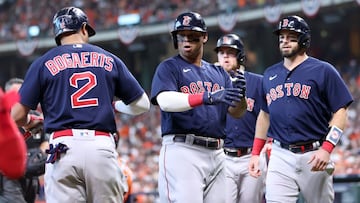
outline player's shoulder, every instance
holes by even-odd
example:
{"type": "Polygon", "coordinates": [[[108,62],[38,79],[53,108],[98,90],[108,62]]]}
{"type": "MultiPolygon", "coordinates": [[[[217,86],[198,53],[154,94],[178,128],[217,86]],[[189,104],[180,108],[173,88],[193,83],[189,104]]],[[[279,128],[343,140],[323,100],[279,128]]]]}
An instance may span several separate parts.
{"type": "Polygon", "coordinates": [[[40,68],[42,64],[44,64],[47,62],[45,61],[51,60],[56,56],[62,54],[58,53],[62,50],[58,47],[54,47],[52,48],[40,56],[35,59],[31,64],[30,68],[34,67],[36,68],[40,68]]]}
{"type": "Polygon", "coordinates": [[[313,57],[309,57],[304,63],[306,63],[305,67],[309,69],[311,71],[317,72],[323,74],[334,74],[338,75],[339,73],[339,71],[333,65],[326,61],[318,59],[313,57]]]}
{"type": "Polygon", "coordinates": [[[332,68],[330,69],[334,68],[334,66],[328,62],[323,60],[317,59],[319,58],[309,57],[306,61],[306,62],[311,63],[311,64],[320,66],[324,68],[332,68]]]}
{"type": "Polygon", "coordinates": [[[261,86],[263,82],[262,83],[263,77],[264,76],[256,73],[245,71],[244,75],[248,85],[253,87],[249,88],[250,89],[254,89],[261,86]]]}
{"type": "Polygon", "coordinates": [[[99,46],[92,44],[86,43],[88,44],[83,44],[84,46],[83,50],[84,49],[86,51],[96,52],[101,54],[101,53],[106,55],[108,56],[112,56],[114,58],[119,58],[115,56],[116,55],[110,52],[111,51],[106,50],[103,48],[99,46]]]}
{"type": "Polygon", "coordinates": [[[177,66],[181,66],[181,64],[184,64],[184,60],[178,55],[174,55],[176,56],[172,56],[167,58],[163,60],[159,63],[159,66],[170,66],[174,67],[175,65],[177,66]]]}
{"type": "Polygon", "coordinates": [[[226,73],[226,70],[218,63],[211,63],[204,60],[203,59],[201,63],[203,68],[211,69],[216,71],[218,72],[222,72],[226,73]]]}
{"type": "Polygon", "coordinates": [[[257,79],[261,80],[263,77],[263,75],[257,73],[246,71],[245,72],[245,77],[257,79]]]}
{"type": "Polygon", "coordinates": [[[172,56],[168,58],[167,58],[160,63],[169,63],[174,64],[179,63],[183,60],[182,59],[179,55],[175,55],[177,56],[172,56]]]}
{"type": "Polygon", "coordinates": [[[280,62],[274,64],[266,68],[263,74],[263,76],[267,75],[268,74],[274,74],[272,73],[276,72],[284,67],[283,62],[284,61],[280,61],[280,62]]]}
{"type": "Polygon", "coordinates": [[[163,60],[158,64],[157,68],[157,72],[162,71],[174,71],[179,68],[176,67],[182,66],[181,65],[182,63],[180,59],[176,56],[172,56],[172,57],[167,58],[163,60]]]}
{"type": "Polygon", "coordinates": [[[221,65],[217,63],[211,64],[209,62],[209,66],[216,69],[224,69],[221,65]]]}

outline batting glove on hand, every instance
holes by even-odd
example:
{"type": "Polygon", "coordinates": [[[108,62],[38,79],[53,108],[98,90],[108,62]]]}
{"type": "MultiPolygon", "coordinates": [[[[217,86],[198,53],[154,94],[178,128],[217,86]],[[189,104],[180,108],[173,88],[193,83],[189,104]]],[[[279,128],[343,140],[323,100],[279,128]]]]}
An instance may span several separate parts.
{"type": "Polygon", "coordinates": [[[38,134],[36,133],[41,133],[43,129],[43,123],[44,121],[42,116],[38,116],[30,114],[28,116],[28,120],[26,125],[21,128],[23,128],[25,132],[24,135],[23,134],[25,140],[32,136],[33,135],[38,134]]]}
{"type": "Polygon", "coordinates": [[[241,100],[244,96],[241,89],[239,88],[226,88],[228,89],[224,89],[218,90],[214,92],[204,92],[203,99],[203,103],[207,105],[213,105],[221,103],[224,103],[234,107],[236,106],[236,104],[232,102],[240,102],[241,100]]]}
{"type": "Polygon", "coordinates": [[[246,80],[243,72],[242,72],[238,70],[235,72],[230,72],[231,80],[234,88],[240,88],[242,90],[242,94],[245,95],[246,89],[246,80]]]}

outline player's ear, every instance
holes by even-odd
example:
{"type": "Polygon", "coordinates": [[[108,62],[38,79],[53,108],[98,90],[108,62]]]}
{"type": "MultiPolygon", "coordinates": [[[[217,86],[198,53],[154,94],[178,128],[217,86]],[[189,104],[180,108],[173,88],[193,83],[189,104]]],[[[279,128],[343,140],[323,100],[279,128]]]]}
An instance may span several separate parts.
{"type": "Polygon", "coordinates": [[[86,24],[84,23],[81,27],[80,31],[82,35],[87,35],[88,37],[88,30],[86,28],[86,24]]]}
{"type": "Polygon", "coordinates": [[[203,43],[204,45],[208,40],[208,34],[206,34],[208,33],[204,34],[203,43]]]}

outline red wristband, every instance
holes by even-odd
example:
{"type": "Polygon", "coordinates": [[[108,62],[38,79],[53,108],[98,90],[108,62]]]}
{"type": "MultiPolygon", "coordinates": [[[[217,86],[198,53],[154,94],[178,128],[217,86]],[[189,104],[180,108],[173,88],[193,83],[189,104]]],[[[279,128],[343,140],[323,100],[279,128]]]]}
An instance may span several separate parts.
{"type": "Polygon", "coordinates": [[[252,155],[260,155],[260,153],[266,142],[266,140],[259,138],[255,138],[253,144],[252,155]]]}
{"type": "Polygon", "coordinates": [[[189,104],[191,107],[195,107],[203,104],[203,94],[205,93],[199,93],[197,94],[189,94],[188,99],[189,104]]]}
{"type": "Polygon", "coordinates": [[[326,151],[330,153],[332,152],[335,147],[333,144],[328,141],[324,141],[322,145],[322,148],[326,151]]]}

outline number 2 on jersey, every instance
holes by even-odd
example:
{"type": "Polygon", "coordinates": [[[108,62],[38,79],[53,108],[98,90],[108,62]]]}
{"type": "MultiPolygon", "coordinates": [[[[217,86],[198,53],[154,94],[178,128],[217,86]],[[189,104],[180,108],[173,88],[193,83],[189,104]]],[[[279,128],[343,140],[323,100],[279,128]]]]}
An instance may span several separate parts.
{"type": "Polygon", "coordinates": [[[70,77],[70,85],[75,88],[79,89],[71,95],[71,102],[72,108],[80,108],[94,106],[98,106],[98,98],[92,98],[86,99],[82,98],[82,97],[97,85],[96,75],[95,75],[89,71],[85,71],[87,72],[75,73],[70,77]],[[79,86],[79,81],[81,81],[82,80],[87,80],[87,82],[83,86],[79,86]]]}

